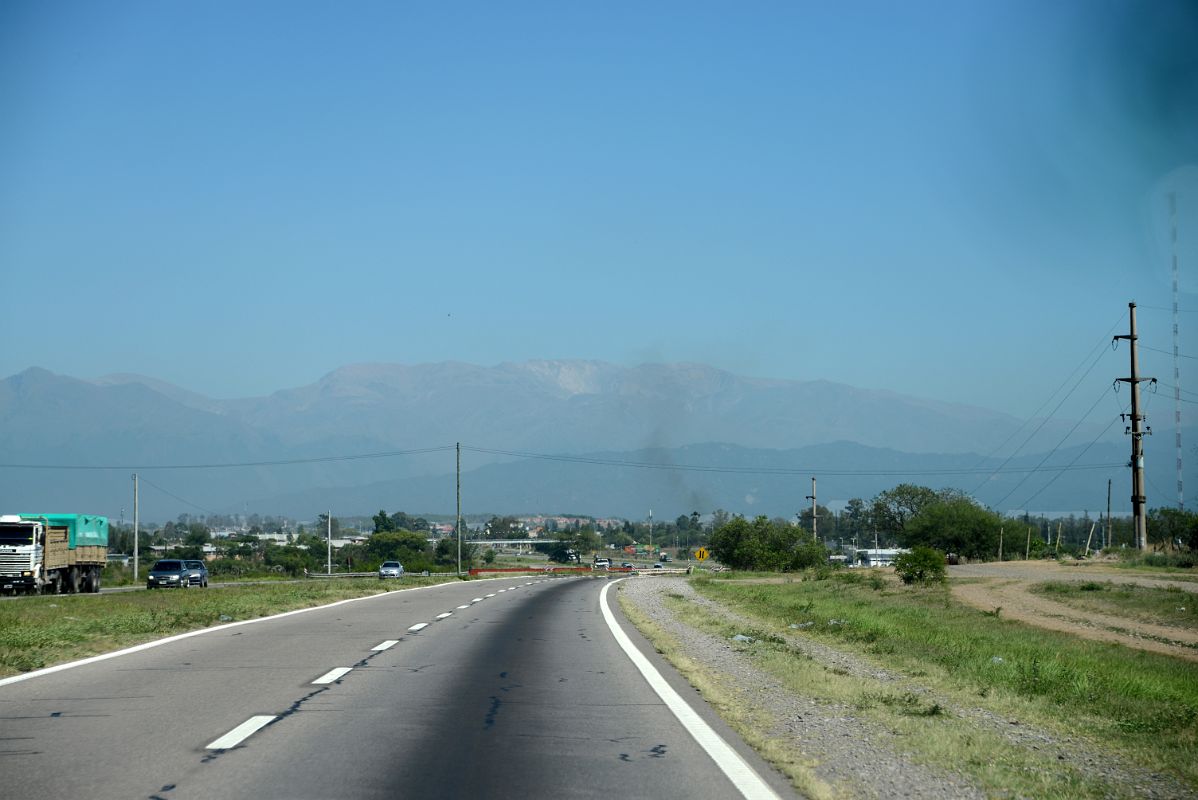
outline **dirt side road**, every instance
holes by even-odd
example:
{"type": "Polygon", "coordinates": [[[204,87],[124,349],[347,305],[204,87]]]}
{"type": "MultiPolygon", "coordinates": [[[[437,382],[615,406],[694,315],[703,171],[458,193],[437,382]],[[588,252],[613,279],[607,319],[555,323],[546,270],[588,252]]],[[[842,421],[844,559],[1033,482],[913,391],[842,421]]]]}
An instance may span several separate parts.
{"type": "Polygon", "coordinates": [[[953,580],[952,593],[958,600],[985,611],[1001,608],[1001,616],[1048,629],[1057,630],[1094,640],[1114,642],[1132,647],[1198,661],[1198,632],[1178,627],[1152,624],[1126,617],[1081,611],[1029,590],[1032,585],[1049,581],[1106,581],[1160,587],[1173,586],[1190,593],[1198,592],[1198,583],[1177,579],[1169,574],[1130,573],[1126,570],[1098,565],[1069,566],[1053,561],[1021,561],[951,566],[947,569],[951,578],[979,579],[964,583],[953,580]]]}

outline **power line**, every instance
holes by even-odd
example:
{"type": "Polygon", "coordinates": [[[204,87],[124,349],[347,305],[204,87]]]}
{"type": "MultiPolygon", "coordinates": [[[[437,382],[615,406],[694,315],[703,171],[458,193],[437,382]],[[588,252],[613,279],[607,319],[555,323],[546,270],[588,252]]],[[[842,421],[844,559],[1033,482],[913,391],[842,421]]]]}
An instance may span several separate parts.
{"type": "MultiPolygon", "coordinates": [[[[1171,311],[1175,310],[1171,307],[1149,306],[1139,305],[1136,307],[1143,309],[1150,309],[1173,312],[1171,311]]],[[[1176,309],[1181,313],[1198,313],[1198,309],[1180,309],[1176,309]]]]}
{"type": "MultiPolygon", "coordinates": [[[[1073,394],[1106,353],[1105,348],[1092,362],[1089,367],[1081,376],[1067,394],[1062,397],[1048,417],[1045,417],[1032,433],[1021,443],[1019,447],[1008,456],[997,469],[992,472],[984,481],[975,488],[971,494],[976,494],[994,474],[998,474],[1045,426],[1056,414],[1069,397],[1073,394]]],[[[1076,429],[1077,425],[1075,425],[1074,430],[1076,429]]]]}
{"type": "MultiPolygon", "coordinates": [[[[1112,389],[1108,387],[1099,397],[1082,418],[1078,420],[1065,436],[1043,457],[1037,466],[1037,470],[1044,465],[1051,456],[1060,448],[1094,410],[1112,389]]],[[[1005,502],[1027,479],[1034,471],[1029,471],[999,502],[995,504],[995,508],[1000,508],[1005,502]]],[[[1106,426],[1109,430],[1110,425],[1106,426]]]]}
{"type": "MultiPolygon", "coordinates": [[[[1097,436],[1082,450],[1075,457],[1066,468],[1070,467],[1074,464],[1096,443],[1108,432],[1118,418],[1114,417],[1105,429],[1097,436]]],[[[1056,481],[1067,470],[1063,468],[1022,504],[1025,509],[1029,507],[1032,501],[1056,481]]]]}
{"type": "Polygon", "coordinates": [[[39,464],[0,464],[0,468],[71,470],[187,470],[264,467],[377,459],[449,451],[454,449],[452,445],[429,448],[319,457],[246,462],[152,465],[81,465],[59,464],[55,465],[39,464]]]}
{"type": "MultiPolygon", "coordinates": [[[[1140,349],[1148,350],[1167,355],[1172,356],[1175,354],[1171,351],[1152,347],[1142,344],[1137,344],[1140,349]]],[[[1178,357],[1194,360],[1198,360],[1198,356],[1189,355],[1181,353],[1177,353],[1178,357]]]]}
{"type": "MultiPolygon", "coordinates": [[[[986,460],[993,457],[1000,451],[1043,411],[1057,394],[1063,389],[1089,359],[1096,353],[1101,353],[1107,345],[1113,332],[1122,323],[1126,313],[1120,315],[1118,319],[1102,337],[1096,346],[1089,351],[1065,379],[1030,416],[1025,419],[1005,440],[982,459],[978,464],[979,467],[986,460]]],[[[1018,449],[1009,455],[1003,466],[1020,451],[1018,449]]],[[[1043,421],[1040,427],[1047,423],[1051,416],[1043,421]]],[[[1080,384],[1080,380],[1075,384],[1074,389],[1080,384]]],[[[1086,373],[1093,369],[1093,364],[1086,373]]]]}
{"type": "MultiPolygon", "coordinates": [[[[862,470],[832,469],[815,466],[791,467],[739,467],[635,461],[623,459],[610,459],[588,456],[573,456],[477,447],[462,445],[462,450],[493,455],[501,455],[524,459],[654,470],[756,475],[777,475],[781,476],[808,475],[814,472],[822,475],[875,477],[882,476],[922,476],[990,474],[995,471],[985,468],[943,468],[912,470],[862,470]]],[[[1018,474],[1039,471],[1038,467],[1015,467],[1003,470],[1003,474],[1018,474]]],[[[1078,470],[1106,469],[1123,464],[1090,464],[1073,466],[1078,470]]]]}
{"type": "Polygon", "coordinates": [[[1183,394],[1193,395],[1198,397],[1198,392],[1187,390],[1181,389],[1174,385],[1162,382],[1158,380],[1158,385],[1167,388],[1173,389],[1183,394]]]}
{"type": "Polygon", "coordinates": [[[141,483],[148,485],[169,496],[176,500],[206,513],[212,516],[219,516],[219,513],[194,503],[171,492],[162,487],[155,484],[147,479],[143,475],[138,477],[141,483]]]}

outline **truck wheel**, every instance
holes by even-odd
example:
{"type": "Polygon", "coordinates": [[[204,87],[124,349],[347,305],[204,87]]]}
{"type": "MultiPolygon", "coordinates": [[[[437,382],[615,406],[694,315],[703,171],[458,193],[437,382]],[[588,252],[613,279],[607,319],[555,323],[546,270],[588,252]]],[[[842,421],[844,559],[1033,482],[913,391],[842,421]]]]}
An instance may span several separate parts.
{"type": "Polygon", "coordinates": [[[79,567],[71,567],[68,572],[66,587],[66,592],[73,594],[79,593],[81,588],[81,577],[79,567]]]}
{"type": "Polygon", "coordinates": [[[94,593],[99,593],[101,589],[102,575],[100,568],[93,568],[91,587],[91,591],[94,593]]]}

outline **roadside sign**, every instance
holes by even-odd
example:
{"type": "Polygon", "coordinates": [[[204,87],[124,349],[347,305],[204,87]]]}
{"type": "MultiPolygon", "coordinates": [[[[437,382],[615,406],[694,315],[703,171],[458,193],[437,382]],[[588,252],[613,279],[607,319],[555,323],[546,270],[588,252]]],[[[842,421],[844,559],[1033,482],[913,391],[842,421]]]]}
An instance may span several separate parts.
{"type": "Polygon", "coordinates": [[[708,548],[702,547],[695,551],[695,558],[701,561],[705,560],[709,557],[709,553],[708,548]]]}

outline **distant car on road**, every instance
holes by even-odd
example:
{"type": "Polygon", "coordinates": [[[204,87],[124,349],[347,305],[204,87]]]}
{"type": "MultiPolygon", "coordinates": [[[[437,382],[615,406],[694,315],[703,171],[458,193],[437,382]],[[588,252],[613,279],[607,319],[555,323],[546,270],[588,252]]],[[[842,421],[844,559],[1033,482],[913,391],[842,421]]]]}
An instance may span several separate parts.
{"type": "Polygon", "coordinates": [[[662,562],[658,562],[653,564],[653,569],[662,569],[664,568],[662,562]]]}
{"type": "Polygon", "coordinates": [[[388,578],[402,578],[405,571],[403,565],[397,561],[386,561],[379,567],[378,576],[380,580],[388,578]]]}
{"type": "Polygon", "coordinates": [[[607,558],[595,558],[593,562],[592,569],[597,570],[606,570],[611,568],[611,559],[607,558]]]}
{"type": "Polygon", "coordinates": [[[191,570],[182,560],[173,559],[164,559],[156,562],[151,569],[147,576],[147,590],[161,587],[176,588],[188,588],[190,584],[191,570]]]}
{"type": "Polygon", "coordinates": [[[208,585],[209,573],[203,561],[199,560],[185,560],[184,563],[190,572],[189,581],[190,585],[196,585],[206,589],[208,585]]]}
{"type": "Polygon", "coordinates": [[[636,567],[630,562],[621,562],[621,568],[628,569],[633,569],[636,567]]]}

